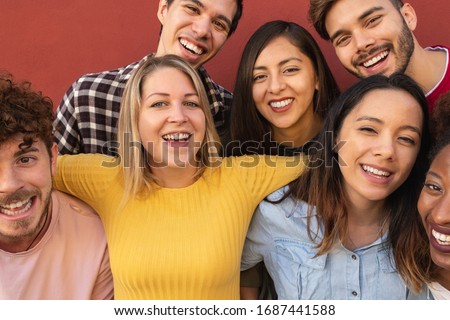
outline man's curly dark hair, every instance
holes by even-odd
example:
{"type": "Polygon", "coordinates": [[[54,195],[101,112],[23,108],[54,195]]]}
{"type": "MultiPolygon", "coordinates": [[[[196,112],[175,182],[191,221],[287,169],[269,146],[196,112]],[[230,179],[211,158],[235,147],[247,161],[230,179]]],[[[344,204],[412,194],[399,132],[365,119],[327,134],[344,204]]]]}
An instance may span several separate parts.
{"type": "Polygon", "coordinates": [[[53,108],[53,104],[50,98],[42,95],[42,93],[32,89],[30,82],[26,81],[19,83],[15,83],[11,74],[5,73],[0,73],[0,144],[4,142],[19,133],[23,134],[23,143],[20,144],[20,148],[25,149],[30,147],[37,139],[41,139],[45,144],[51,157],[51,148],[53,144],[53,123],[54,117],[53,108]]]}

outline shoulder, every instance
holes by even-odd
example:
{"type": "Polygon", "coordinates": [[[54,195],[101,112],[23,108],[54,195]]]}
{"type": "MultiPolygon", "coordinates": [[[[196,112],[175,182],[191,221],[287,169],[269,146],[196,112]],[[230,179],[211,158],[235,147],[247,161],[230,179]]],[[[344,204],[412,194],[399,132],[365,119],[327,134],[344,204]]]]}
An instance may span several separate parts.
{"type": "Polygon", "coordinates": [[[58,155],[57,159],[57,163],[62,165],[67,163],[74,164],[87,167],[96,166],[107,168],[115,168],[119,167],[120,162],[120,158],[108,155],[100,154],[99,153],[95,154],[86,154],[79,154],[71,155],[67,154],[63,155],[58,155]]]}
{"type": "MultiPolygon", "coordinates": [[[[200,67],[198,70],[198,73],[202,81],[207,89],[212,89],[217,93],[221,94],[223,96],[228,98],[233,96],[231,92],[222,86],[215,82],[204,67],[200,67]]],[[[209,95],[211,90],[207,90],[207,94],[209,95]]]]}
{"type": "MultiPolygon", "coordinates": [[[[303,201],[297,200],[290,196],[285,196],[289,189],[289,186],[285,186],[281,188],[268,195],[266,199],[260,203],[259,208],[264,214],[268,212],[268,215],[275,210],[282,212],[286,219],[294,218],[306,218],[308,214],[309,205],[303,201]]],[[[315,210],[312,211],[313,215],[315,215],[315,210]]]]}
{"type": "Polygon", "coordinates": [[[59,213],[63,212],[64,215],[70,215],[76,218],[81,220],[88,219],[97,220],[100,224],[100,219],[98,215],[94,209],[87,204],[81,200],[75,197],[59,191],[55,190],[52,193],[52,197],[57,200],[59,205],[56,209],[60,211],[59,213]]]}
{"type": "Polygon", "coordinates": [[[140,61],[133,62],[126,66],[111,70],[104,71],[95,73],[89,73],[82,76],[75,82],[75,86],[80,90],[89,88],[93,89],[94,85],[96,89],[103,91],[105,86],[124,85],[131,75],[132,72],[138,67],[139,63],[147,58],[146,57],[140,61]]]}

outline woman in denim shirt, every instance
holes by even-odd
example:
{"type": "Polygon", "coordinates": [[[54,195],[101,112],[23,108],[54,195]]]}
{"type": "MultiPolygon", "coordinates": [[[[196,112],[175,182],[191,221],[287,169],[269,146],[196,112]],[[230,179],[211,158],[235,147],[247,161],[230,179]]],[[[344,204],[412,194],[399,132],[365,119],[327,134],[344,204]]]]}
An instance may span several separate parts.
{"type": "Polygon", "coordinates": [[[427,103],[420,87],[407,76],[395,73],[392,77],[374,76],[362,80],[344,92],[330,110],[318,139],[322,147],[311,155],[310,169],[290,185],[270,195],[268,201],[262,202],[254,216],[247,237],[242,259],[242,271],[263,260],[274,281],[279,299],[406,299],[407,287],[418,292],[425,280],[420,268],[413,260],[413,255],[426,256],[426,251],[416,251],[414,244],[423,230],[416,206],[424,174],[425,160],[429,141],[427,103]]]}

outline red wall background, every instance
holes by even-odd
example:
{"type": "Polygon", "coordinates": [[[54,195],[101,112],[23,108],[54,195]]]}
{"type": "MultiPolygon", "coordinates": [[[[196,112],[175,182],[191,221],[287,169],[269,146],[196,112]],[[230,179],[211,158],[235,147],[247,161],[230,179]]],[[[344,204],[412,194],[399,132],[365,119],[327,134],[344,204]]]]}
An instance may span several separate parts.
{"type": "MultiPolygon", "coordinates": [[[[0,70],[6,70],[15,76],[16,80],[30,80],[36,88],[52,98],[56,108],[65,92],[72,82],[84,73],[107,70],[126,65],[141,58],[156,49],[160,27],[156,15],[159,0],[75,0],[71,1],[59,0],[0,0],[0,70]]],[[[237,30],[216,57],[206,65],[216,81],[232,91],[233,85],[241,53],[248,38],[263,22],[279,19],[297,22],[308,29],[318,41],[342,89],[344,89],[355,80],[340,65],[330,44],[321,40],[307,21],[306,14],[309,0],[244,0],[244,13],[237,30]]],[[[422,46],[437,44],[450,44],[450,1],[436,0],[410,0],[418,16],[418,26],[415,34],[422,46]]]]}

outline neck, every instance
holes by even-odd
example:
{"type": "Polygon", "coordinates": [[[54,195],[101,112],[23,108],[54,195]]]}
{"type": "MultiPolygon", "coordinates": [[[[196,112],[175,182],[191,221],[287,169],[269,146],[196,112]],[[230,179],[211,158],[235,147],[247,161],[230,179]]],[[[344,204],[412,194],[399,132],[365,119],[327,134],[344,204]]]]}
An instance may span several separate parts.
{"type": "Polygon", "coordinates": [[[163,168],[152,168],[152,173],[154,174],[156,182],[160,186],[166,188],[182,188],[187,187],[193,184],[197,180],[196,176],[195,176],[198,170],[198,167],[189,166],[185,168],[169,168],[171,167],[163,168]]]}
{"type": "Polygon", "coordinates": [[[288,128],[280,128],[272,127],[272,131],[274,136],[275,141],[279,144],[285,145],[289,147],[300,147],[312,139],[318,134],[322,127],[322,121],[319,116],[314,112],[312,119],[301,119],[303,120],[288,128]]]}
{"type": "Polygon", "coordinates": [[[347,224],[347,233],[343,241],[344,246],[350,250],[354,250],[358,248],[363,247],[372,243],[379,238],[388,230],[389,222],[389,218],[386,214],[384,208],[384,201],[367,201],[364,203],[356,203],[349,200],[347,207],[347,215],[348,219],[347,224]]]}
{"type": "Polygon", "coordinates": [[[445,268],[440,268],[437,275],[437,282],[438,282],[444,287],[448,290],[450,290],[450,270],[444,269],[445,268]]]}
{"type": "Polygon", "coordinates": [[[446,52],[436,51],[429,51],[421,47],[417,41],[415,41],[415,50],[405,73],[414,79],[424,91],[426,93],[430,91],[439,81],[442,77],[444,73],[447,60],[446,52]]]}

